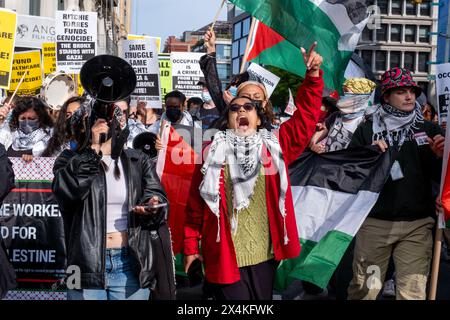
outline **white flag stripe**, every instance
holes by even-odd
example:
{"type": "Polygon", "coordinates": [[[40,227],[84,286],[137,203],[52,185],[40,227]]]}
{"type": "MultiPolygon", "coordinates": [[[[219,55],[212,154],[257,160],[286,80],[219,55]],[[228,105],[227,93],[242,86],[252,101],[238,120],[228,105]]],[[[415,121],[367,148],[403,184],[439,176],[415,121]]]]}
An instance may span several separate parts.
{"type": "Polygon", "coordinates": [[[313,186],[292,186],[293,201],[295,205],[295,210],[299,237],[303,239],[318,242],[330,231],[339,231],[354,237],[372,208],[378,199],[379,194],[371,191],[361,191],[356,194],[351,194],[313,186]]]}

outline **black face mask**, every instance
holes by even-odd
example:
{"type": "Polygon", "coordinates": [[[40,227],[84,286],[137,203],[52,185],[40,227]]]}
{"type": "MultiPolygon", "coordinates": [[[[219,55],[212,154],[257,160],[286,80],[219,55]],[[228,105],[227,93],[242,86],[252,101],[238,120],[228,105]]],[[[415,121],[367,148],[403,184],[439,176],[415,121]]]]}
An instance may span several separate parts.
{"type": "Polygon", "coordinates": [[[166,116],[170,122],[175,123],[181,118],[182,114],[181,110],[178,108],[167,108],[166,111],[166,116]]]}

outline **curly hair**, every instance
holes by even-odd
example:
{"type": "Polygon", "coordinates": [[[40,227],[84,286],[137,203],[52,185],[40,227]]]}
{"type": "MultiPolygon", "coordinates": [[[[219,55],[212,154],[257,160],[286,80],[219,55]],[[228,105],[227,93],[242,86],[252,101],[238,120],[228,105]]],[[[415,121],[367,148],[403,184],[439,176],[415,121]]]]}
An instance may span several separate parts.
{"type": "Polygon", "coordinates": [[[55,156],[54,155],[63,145],[69,141],[72,136],[72,132],[67,126],[67,110],[69,105],[75,102],[80,102],[80,106],[86,99],[82,97],[76,96],[68,99],[63,105],[60,110],[58,117],[56,121],[55,126],[52,137],[50,139],[47,146],[42,155],[42,156],[47,157],[55,156]]]}
{"type": "Polygon", "coordinates": [[[253,100],[247,97],[236,97],[230,101],[225,110],[219,121],[217,126],[220,131],[224,131],[229,128],[228,127],[228,117],[230,110],[230,106],[238,99],[246,99],[248,100],[252,103],[256,105],[256,109],[257,115],[261,123],[257,128],[258,130],[261,129],[265,129],[269,130],[273,129],[271,120],[267,117],[265,110],[262,108],[261,101],[253,100]]]}
{"type": "Polygon", "coordinates": [[[16,131],[19,127],[19,116],[24,113],[31,109],[35,111],[38,116],[39,128],[44,129],[48,134],[50,131],[49,129],[53,127],[53,121],[51,117],[48,112],[48,107],[45,102],[40,99],[36,97],[22,97],[15,102],[15,107],[12,111],[12,118],[9,124],[11,131],[16,131]]]}

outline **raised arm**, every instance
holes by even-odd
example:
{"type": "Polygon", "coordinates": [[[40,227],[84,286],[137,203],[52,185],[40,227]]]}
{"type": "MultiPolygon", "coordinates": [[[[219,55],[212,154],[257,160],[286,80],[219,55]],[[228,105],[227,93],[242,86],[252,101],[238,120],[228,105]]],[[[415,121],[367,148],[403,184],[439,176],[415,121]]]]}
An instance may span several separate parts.
{"type": "Polygon", "coordinates": [[[319,116],[322,102],[322,94],[324,85],[322,76],[323,72],[320,68],[322,61],[322,57],[315,52],[316,42],[311,47],[308,54],[302,47],[303,59],[307,69],[304,81],[298,90],[295,101],[297,109],[292,117],[281,125],[279,132],[279,139],[286,164],[289,164],[298,158],[307,146],[311,138],[314,133],[319,116]]]}

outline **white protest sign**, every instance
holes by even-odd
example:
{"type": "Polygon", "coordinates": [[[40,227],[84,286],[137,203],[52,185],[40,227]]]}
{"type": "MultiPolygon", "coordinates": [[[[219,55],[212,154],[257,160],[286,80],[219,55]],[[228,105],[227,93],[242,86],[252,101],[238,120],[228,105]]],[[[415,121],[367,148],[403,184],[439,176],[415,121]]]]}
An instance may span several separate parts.
{"type": "Polygon", "coordinates": [[[56,11],[55,15],[56,25],[56,41],[57,45],[56,49],[57,71],[64,71],[65,73],[78,74],[83,64],[88,60],[96,55],[97,31],[97,12],[60,11],[56,11]]]}
{"type": "Polygon", "coordinates": [[[185,94],[188,98],[196,96],[201,97],[202,87],[196,84],[200,81],[205,81],[203,73],[200,68],[199,60],[205,53],[177,52],[171,52],[172,71],[173,85],[173,90],[178,90],[185,94]]]}
{"type": "Polygon", "coordinates": [[[268,95],[267,99],[268,97],[269,99],[278,84],[280,80],[280,78],[274,74],[255,63],[251,63],[247,71],[251,76],[259,78],[261,82],[265,85],[268,95]]]}
{"type": "Polygon", "coordinates": [[[131,98],[131,106],[136,106],[138,100],[147,102],[147,108],[162,108],[162,103],[160,95],[159,62],[157,44],[155,39],[147,39],[129,40],[123,40],[123,57],[133,68],[137,77],[137,83],[136,88],[131,98]]]}
{"type": "Polygon", "coordinates": [[[450,102],[450,63],[446,63],[444,64],[440,64],[436,65],[436,93],[438,104],[438,119],[440,125],[447,122],[448,110],[450,102]]]}
{"type": "Polygon", "coordinates": [[[43,43],[50,42],[56,42],[55,19],[44,17],[25,15],[18,15],[15,47],[36,48],[41,49],[43,43]]]}
{"type": "Polygon", "coordinates": [[[296,105],[295,104],[294,99],[290,88],[289,91],[289,100],[284,112],[289,115],[292,116],[297,109],[296,105]]]}

